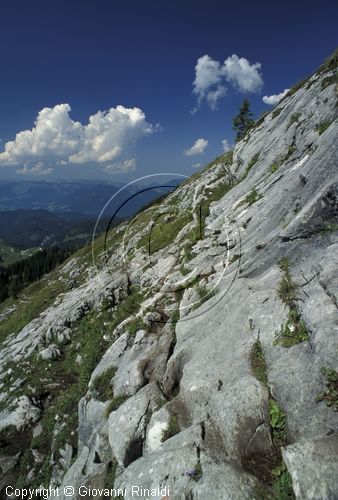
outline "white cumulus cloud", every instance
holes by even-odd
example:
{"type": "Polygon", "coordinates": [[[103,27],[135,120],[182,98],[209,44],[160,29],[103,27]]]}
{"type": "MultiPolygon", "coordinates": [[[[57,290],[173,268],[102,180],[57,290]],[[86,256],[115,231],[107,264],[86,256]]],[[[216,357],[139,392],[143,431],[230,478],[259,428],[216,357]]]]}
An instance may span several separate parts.
{"type": "MultiPolygon", "coordinates": [[[[240,92],[248,92],[252,93],[260,91],[263,85],[263,80],[260,72],[261,66],[259,62],[252,64],[244,57],[239,57],[235,54],[225,59],[223,64],[207,55],[200,57],[197,61],[195,68],[195,79],[193,83],[193,93],[197,96],[198,107],[205,98],[212,110],[217,109],[218,101],[227,94],[228,85],[240,92]]],[[[196,112],[197,108],[192,111],[196,112]]]]}
{"type": "Polygon", "coordinates": [[[193,92],[197,97],[199,105],[205,97],[213,107],[217,104],[217,99],[221,97],[225,94],[225,88],[220,85],[222,78],[221,66],[219,62],[214,60],[209,55],[204,55],[198,59],[195,68],[195,79],[193,83],[194,88],[193,92]]]}
{"type": "Polygon", "coordinates": [[[54,162],[59,165],[72,164],[81,164],[91,162],[101,164],[115,160],[127,149],[133,146],[138,139],[153,132],[157,128],[147,122],[143,111],[138,108],[126,108],[120,105],[103,112],[99,111],[89,117],[89,123],[84,125],[70,117],[71,108],[69,104],[60,104],[50,108],[44,108],[39,112],[32,129],[17,133],[15,139],[6,143],[4,149],[0,154],[0,165],[28,165],[41,161],[54,162]]]}
{"type": "Polygon", "coordinates": [[[125,173],[135,171],[136,167],[136,162],[135,158],[131,158],[133,159],[127,159],[109,164],[105,166],[105,170],[110,173],[112,174],[119,173],[125,173]]]}
{"type": "Polygon", "coordinates": [[[202,163],[196,163],[192,165],[192,168],[197,169],[201,167],[202,165],[202,163]]]}
{"type": "Polygon", "coordinates": [[[263,100],[264,103],[270,105],[274,105],[278,104],[281,99],[288,93],[290,89],[285,89],[284,91],[278,94],[269,96],[263,96],[262,100],[263,100]]]}
{"type": "Polygon", "coordinates": [[[15,171],[19,174],[22,175],[41,175],[45,176],[50,174],[54,169],[51,167],[45,167],[43,163],[44,162],[37,162],[37,163],[29,168],[26,164],[24,167],[15,171]]]}
{"type": "Polygon", "coordinates": [[[246,58],[242,57],[240,58],[235,54],[225,59],[223,69],[226,80],[238,88],[238,91],[255,93],[260,91],[263,85],[262,77],[259,71],[261,67],[260,63],[251,64],[246,58]]]}
{"type": "Polygon", "coordinates": [[[228,152],[231,148],[230,144],[228,143],[227,139],[225,139],[221,141],[222,143],[223,151],[224,153],[228,152]]]}
{"type": "Polygon", "coordinates": [[[184,151],[184,154],[188,156],[191,156],[201,154],[203,153],[205,149],[208,145],[208,140],[207,140],[203,138],[200,138],[196,140],[192,147],[184,151]]]}
{"type": "Polygon", "coordinates": [[[226,95],[226,89],[224,86],[218,85],[216,89],[208,91],[207,95],[206,96],[207,101],[210,107],[213,111],[217,109],[219,99],[226,95]]]}

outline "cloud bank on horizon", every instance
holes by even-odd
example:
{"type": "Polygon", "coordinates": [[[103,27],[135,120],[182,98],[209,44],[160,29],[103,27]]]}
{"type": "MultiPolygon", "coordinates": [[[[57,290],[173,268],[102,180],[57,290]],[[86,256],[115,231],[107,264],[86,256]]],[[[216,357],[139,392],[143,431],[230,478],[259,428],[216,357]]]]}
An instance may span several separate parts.
{"type": "Polygon", "coordinates": [[[245,92],[254,93],[260,92],[263,86],[263,79],[260,72],[261,66],[259,62],[252,64],[244,57],[239,57],[235,54],[227,58],[222,64],[218,61],[213,59],[207,54],[198,59],[195,68],[195,79],[193,83],[193,92],[197,99],[197,107],[193,109],[195,113],[205,99],[212,110],[216,110],[219,100],[226,95],[229,86],[233,89],[241,93],[245,92]]]}
{"type": "Polygon", "coordinates": [[[138,108],[126,108],[120,105],[103,112],[99,111],[90,117],[87,125],[71,119],[70,114],[71,108],[69,104],[59,104],[51,108],[45,107],[39,112],[32,129],[19,132],[13,141],[8,141],[5,145],[4,151],[0,153],[0,166],[24,166],[16,172],[25,175],[31,174],[46,175],[50,173],[56,165],[81,164],[92,163],[103,166],[110,173],[130,171],[135,169],[136,162],[134,158],[130,159],[122,158],[133,146],[137,140],[154,132],[158,127],[147,122],[143,111],[138,108]]]}

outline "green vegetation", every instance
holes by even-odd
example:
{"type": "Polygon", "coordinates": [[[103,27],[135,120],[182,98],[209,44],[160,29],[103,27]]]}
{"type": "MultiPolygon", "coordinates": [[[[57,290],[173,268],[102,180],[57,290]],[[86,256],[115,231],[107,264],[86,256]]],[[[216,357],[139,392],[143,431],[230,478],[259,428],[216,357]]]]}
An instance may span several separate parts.
{"type": "Polygon", "coordinates": [[[326,77],[322,80],[321,87],[321,91],[325,90],[328,86],[338,83],[338,74],[333,74],[333,75],[326,77]]]}
{"type": "Polygon", "coordinates": [[[220,200],[232,187],[232,185],[225,182],[221,182],[205,191],[205,199],[201,202],[202,215],[204,218],[209,215],[210,207],[212,202],[220,200]]]}
{"type": "Polygon", "coordinates": [[[107,470],[105,476],[104,488],[107,489],[112,489],[114,486],[116,476],[116,472],[118,464],[118,463],[115,458],[108,464],[107,470]]]}
{"type": "Polygon", "coordinates": [[[248,99],[244,99],[242,104],[237,115],[233,119],[233,128],[236,133],[236,141],[243,139],[246,134],[253,124],[254,123],[252,119],[253,114],[250,109],[250,104],[248,99]]]}
{"type": "Polygon", "coordinates": [[[295,112],[297,113],[293,113],[290,118],[287,128],[287,129],[294,123],[298,123],[299,120],[301,116],[301,113],[299,112],[295,112]]]}
{"type": "Polygon", "coordinates": [[[26,259],[35,253],[39,251],[39,248],[32,248],[25,250],[21,250],[12,246],[4,241],[0,240],[0,266],[4,267],[17,262],[21,260],[26,259]]]}
{"type": "Polygon", "coordinates": [[[203,474],[202,466],[201,465],[199,461],[194,467],[194,476],[193,474],[192,479],[196,482],[197,482],[202,478],[203,474]]]}
{"type": "Polygon", "coordinates": [[[180,432],[180,429],[177,418],[175,415],[170,416],[170,417],[167,429],[163,430],[162,435],[162,442],[166,441],[180,432]]]}
{"type": "MultiPolygon", "coordinates": [[[[188,233],[186,241],[183,248],[184,252],[184,256],[183,258],[185,263],[190,261],[194,256],[192,251],[192,247],[196,244],[200,237],[200,230],[196,226],[188,233]]],[[[204,222],[202,217],[202,232],[204,229],[204,222]]]]}
{"type": "Polygon", "coordinates": [[[272,434],[273,442],[276,448],[278,448],[285,445],[287,441],[286,420],[286,415],[276,400],[271,396],[270,389],[268,385],[267,369],[264,355],[259,337],[253,344],[250,355],[250,359],[251,367],[256,378],[267,387],[270,395],[269,402],[269,417],[272,434]]]}
{"type": "Polygon", "coordinates": [[[310,77],[305,77],[305,78],[301,80],[292,86],[288,93],[282,98],[280,102],[284,100],[284,99],[293,95],[294,94],[307,83],[310,77]]]}
{"type": "Polygon", "coordinates": [[[294,499],[295,497],[292,486],[292,480],[291,476],[288,471],[284,462],[282,461],[280,465],[273,470],[272,473],[275,479],[273,486],[273,498],[276,500],[287,500],[294,499]]]}
{"type": "MultiPolygon", "coordinates": [[[[320,75],[324,72],[335,70],[338,66],[338,49],[336,49],[332,55],[325,60],[321,66],[317,70],[316,74],[320,75]]],[[[291,87],[288,93],[284,96],[280,102],[286,98],[291,96],[301,88],[309,81],[310,77],[306,77],[291,87]]],[[[321,90],[323,90],[329,85],[337,82],[338,76],[336,72],[335,74],[329,77],[323,78],[321,86],[321,90]]]]}
{"type": "Polygon", "coordinates": [[[287,440],[286,421],[286,415],[278,403],[273,398],[269,398],[269,411],[270,423],[272,430],[272,434],[273,442],[276,447],[284,446],[287,440]]]}
{"type": "Polygon", "coordinates": [[[62,280],[58,279],[58,275],[56,270],[41,279],[25,288],[23,293],[18,296],[25,300],[16,301],[12,298],[6,299],[1,305],[0,310],[0,314],[15,303],[16,307],[15,314],[11,315],[4,321],[0,321],[0,343],[4,341],[9,334],[16,334],[26,325],[35,318],[43,311],[52,304],[59,295],[67,290],[67,284],[62,280]]]}
{"type": "Polygon", "coordinates": [[[252,168],[257,162],[259,160],[260,154],[261,153],[256,153],[249,161],[244,173],[241,179],[242,180],[244,180],[245,179],[252,168]]]}
{"type": "Polygon", "coordinates": [[[229,261],[230,264],[235,262],[240,259],[241,255],[242,254],[235,254],[232,256],[231,257],[229,261]]]}
{"type": "Polygon", "coordinates": [[[168,400],[159,398],[157,399],[156,399],[155,403],[156,407],[156,411],[158,411],[168,402],[166,401],[168,400]]]}
{"type": "Polygon", "coordinates": [[[332,123],[332,121],[324,121],[320,123],[316,126],[316,130],[320,136],[321,135],[325,132],[325,131],[332,123]]]}
{"type": "Polygon", "coordinates": [[[275,162],[271,164],[270,167],[270,172],[271,174],[275,173],[278,169],[279,167],[279,163],[277,162],[275,162]]]}
{"type": "Polygon", "coordinates": [[[209,293],[206,287],[198,284],[199,285],[196,285],[195,289],[201,302],[206,301],[209,297],[209,293]]]}
{"type": "MultiPolygon", "coordinates": [[[[135,287],[130,287],[129,294],[113,314],[109,309],[101,311],[99,315],[94,311],[90,311],[78,321],[77,325],[73,325],[72,341],[60,358],[52,362],[33,359],[27,360],[27,366],[10,365],[13,371],[12,377],[25,381],[11,395],[11,397],[26,394],[38,398],[49,388],[51,401],[46,408],[41,418],[42,432],[33,439],[30,447],[35,448],[47,455],[39,470],[32,485],[48,485],[51,473],[50,456],[49,451],[51,447],[56,461],[59,456],[59,449],[64,448],[66,443],[71,444],[76,452],[77,446],[78,402],[86,393],[91,376],[107,347],[103,340],[103,336],[111,334],[112,330],[122,321],[138,310],[142,297],[139,289],[135,287]],[[81,353],[81,363],[76,363],[76,356],[81,353]]],[[[114,397],[110,381],[115,372],[115,368],[111,368],[93,381],[92,388],[96,398],[104,401],[111,400],[108,406],[108,410],[113,411],[125,400],[125,396],[114,397]]],[[[18,464],[19,476],[19,483],[23,481],[26,455],[22,455],[18,464]]],[[[35,467],[32,461],[31,468],[35,467]]]]}
{"type": "Polygon", "coordinates": [[[308,340],[308,332],[305,324],[298,309],[297,302],[297,286],[293,281],[289,269],[289,264],[288,259],[284,257],[280,260],[279,265],[282,272],[283,270],[283,276],[279,284],[277,291],[279,297],[284,304],[289,308],[288,319],[285,324],[282,324],[280,331],[276,332],[276,336],[274,341],[274,345],[279,344],[285,347],[290,347],[298,343],[308,340]]]}
{"type": "Polygon", "coordinates": [[[308,334],[306,326],[299,313],[294,309],[290,309],[287,322],[281,326],[280,332],[276,332],[276,335],[274,345],[279,344],[285,347],[290,347],[294,345],[308,340],[308,334]]]}
{"type": "MultiPolygon", "coordinates": [[[[265,488],[257,488],[255,499],[268,500],[272,498],[282,500],[295,498],[293,493],[291,476],[290,476],[282,459],[280,448],[287,444],[286,414],[276,400],[272,397],[268,383],[265,359],[260,340],[258,338],[253,345],[250,356],[251,366],[256,378],[266,386],[269,392],[269,399],[268,403],[269,411],[269,420],[274,448],[273,452],[259,457],[258,464],[263,470],[263,481],[265,488]]],[[[257,464],[254,460],[251,464],[251,472],[257,471],[257,464]]]]}
{"type": "Polygon", "coordinates": [[[338,224],[334,223],[326,223],[324,227],[320,232],[327,233],[335,232],[338,231],[338,224]]]}
{"type": "Polygon", "coordinates": [[[257,188],[253,188],[242,201],[241,201],[236,205],[235,209],[239,208],[239,207],[244,205],[247,204],[250,206],[263,197],[256,189],[257,188]]]}
{"type": "Polygon", "coordinates": [[[180,268],[179,269],[181,274],[184,276],[190,273],[192,271],[186,266],[184,265],[186,264],[181,264],[180,268]]]}
{"type": "Polygon", "coordinates": [[[137,243],[137,248],[146,247],[151,255],[172,243],[178,234],[188,223],[192,221],[192,216],[188,213],[172,216],[165,213],[159,216],[153,223],[150,232],[144,235],[137,243]],[[169,220],[164,220],[165,216],[169,218],[169,220]]]}
{"type": "Polygon", "coordinates": [[[283,156],[281,161],[283,162],[288,160],[294,153],[296,150],[297,149],[293,146],[289,146],[287,153],[283,156]]]}
{"type": "Polygon", "coordinates": [[[246,229],[248,225],[252,218],[253,217],[249,217],[242,225],[243,229],[246,229]]]}
{"type": "Polygon", "coordinates": [[[117,410],[128,398],[128,396],[126,395],[119,395],[121,396],[116,396],[109,400],[109,402],[105,412],[107,417],[109,417],[110,413],[117,410]]]}
{"type": "Polygon", "coordinates": [[[267,371],[264,354],[262,348],[261,342],[258,338],[253,345],[251,351],[250,356],[251,366],[253,371],[256,378],[266,386],[268,381],[267,375],[267,371]]]}
{"type": "Polygon", "coordinates": [[[141,291],[140,287],[135,286],[131,286],[129,290],[129,294],[123,302],[119,306],[113,315],[113,319],[111,323],[112,329],[116,328],[119,324],[130,316],[138,312],[141,303],[144,299],[144,292],[141,291]]]}
{"type": "Polygon", "coordinates": [[[146,329],[146,326],[142,318],[138,317],[139,318],[136,318],[127,325],[127,329],[129,333],[131,336],[135,336],[138,331],[146,329]]]}
{"type": "Polygon", "coordinates": [[[6,451],[15,443],[18,432],[15,426],[13,425],[9,425],[5,427],[0,431],[0,455],[6,455],[11,453],[6,451]]]}
{"type": "Polygon", "coordinates": [[[93,390],[95,398],[100,401],[107,401],[112,395],[112,391],[111,380],[114,376],[116,372],[116,367],[110,367],[105,371],[94,379],[92,383],[91,388],[93,390]]]}
{"type": "Polygon", "coordinates": [[[297,299],[296,294],[297,289],[295,284],[292,280],[288,267],[284,270],[284,274],[279,284],[277,291],[278,295],[282,302],[290,307],[292,307],[297,299]]]}
{"type": "MultiPolygon", "coordinates": [[[[102,335],[106,328],[104,324],[107,318],[98,317],[91,312],[79,321],[78,328],[74,333],[72,341],[63,358],[48,365],[48,371],[45,370],[46,363],[34,363],[35,368],[32,377],[41,382],[45,390],[47,382],[53,386],[58,380],[60,384],[51,392],[52,402],[45,410],[41,418],[42,432],[32,440],[31,447],[45,453],[52,449],[54,453],[54,459],[58,459],[59,449],[64,447],[66,443],[71,444],[76,451],[77,447],[78,403],[81,397],[85,395],[90,377],[94,369],[103,355],[106,346],[102,342],[102,335]],[[79,342],[81,346],[80,350],[82,358],[81,364],[74,362],[78,352],[77,346],[79,342]],[[62,425],[58,425],[57,420],[62,414],[62,425]]],[[[33,484],[48,486],[51,472],[50,457],[46,456],[33,484]]],[[[97,388],[102,396],[107,387],[97,388]]],[[[27,380],[25,384],[32,384],[36,385],[34,381],[27,380]]],[[[20,461],[20,471],[22,466],[20,461]]]]}
{"type": "Polygon", "coordinates": [[[276,172],[282,164],[288,160],[294,153],[296,150],[297,149],[293,146],[289,146],[287,151],[280,159],[273,162],[270,166],[270,173],[272,174],[276,172]]]}
{"type": "Polygon", "coordinates": [[[321,85],[321,92],[325,89],[330,85],[338,83],[338,75],[337,71],[335,71],[338,67],[338,49],[336,49],[332,55],[326,59],[322,65],[320,67],[317,72],[319,74],[329,71],[333,71],[335,72],[330,76],[328,76],[323,79],[321,85]]]}
{"type": "Polygon", "coordinates": [[[180,317],[180,315],[179,308],[178,308],[174,310],[171,315],[171,322],[174,328],[180,317]]]}
{"type": "Polygon", "coordinates": [[[326,384],[327,388],[321,395],[317,396],[316,401],[325,401],[327,406],[332,407],[336,411],[338,411],[338,372],[330,368],[322,367],[321,371],[324,376],[326,380],[326,384]]]}
{"type": "MultiPolygon", "coordinates": [[[[191,183],[198,179],[206,172],[211,169],[216,165],[222,163],[222,164],[230,166],[232,164],[233,158],[233,150],[231,150],[217,157],[212,161],[206,165],[203,169],[197,172],[191,176],[182,183],[182,185],[186,185],[191,183]]],[[[170,203],[177,202],[177,197],[175,196],[171,196],[170,203]]]]}
{"type": "Polygon", "coordinates": [[[282,112],[283,108],[281,107],[277,108],[272,112],[272,116],[273,120],[275,118],[282,112]]]}
{"type": "Polygon", "coordinates": [[[325,60],[321,65],[318,70],[317,73],[322,73],[326,71],[329,71],[334,70],[338,68],[338,48],[336,48],[334,52],[327,58],[325,60]]]}
{"type": "Polygon", "coordinates": [[[215,291],[213,290],[209,291],[206,287],[207,286],[202,286],[198,284],[195,287],[198,297],[198,302],[193,306],[193,310],[197,309],[199,306],[208,300],[215,295],[215,291]]]}
{"type": "Polygon", "coordinates": [[[197,212],[198,226],[194,227],[190,232],[188,236],[188,244],[191,248],[200,238],[204,238],[205,221],[206,217],[210,215],[210,205],[214,202],[220,200],[233,186],[233,184],[226,182],[223,179],[222,182],[218,182],[218,184],[207,188],[204,193],[203,199],[200,204],[197,208],[197,212]]]}
{"type": "Polygon", "coordinates": [[[248,203],[249,207],[250,206],[255,203],[259,199],[263,197],[256,189],[257,188],[253,188],[250,192],[246,197],[245,199],[245,203],[248,203]]]}

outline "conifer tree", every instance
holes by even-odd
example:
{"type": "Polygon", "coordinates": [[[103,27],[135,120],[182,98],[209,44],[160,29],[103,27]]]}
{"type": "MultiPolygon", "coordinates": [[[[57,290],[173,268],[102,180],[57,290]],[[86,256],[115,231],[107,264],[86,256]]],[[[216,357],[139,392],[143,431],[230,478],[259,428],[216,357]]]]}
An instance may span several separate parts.
{"type": "Polygon", "coordinates": [[[233,128],[236,132],[236,142],[242,139],[253,123],[252,117],[252,113],[250,110],[250,102],[245,98],[239,110],[239,112],[233,119],[233,128]]]}

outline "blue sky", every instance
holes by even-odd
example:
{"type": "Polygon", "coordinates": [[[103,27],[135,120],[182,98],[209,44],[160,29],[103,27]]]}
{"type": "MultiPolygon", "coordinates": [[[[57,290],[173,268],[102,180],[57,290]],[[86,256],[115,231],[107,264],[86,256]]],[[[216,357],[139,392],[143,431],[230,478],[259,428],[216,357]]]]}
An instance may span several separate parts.
{"type": "Polygon", "coordinates": [[[117,181],[133,179],[146,174],[170,171],[190,175],[195,171],[192,165],[205,164],[223,151],[222,140],[233,143],[232,118],[244,97],[248,97],[256,116],[271,107],[262,101],[262,96],[278,94],[314,70],[337,46],[338,2],[333,0],[313,1],[285,1],[280,4],[265,1],[236,3],[223,1],[177,0],[69,0],[31,1],[5,0],[1,3],[0,28],[1,77],[0,82],[0,178],[32,179],[93,178],[117,181]],[[193,86],[196,77],[195,68],[199,59],[198,85],[193,86]],[[197,154],[185,154],[198,139],[203,139],[189,152],[197,154]],[[32,131],[39,112],[39,124],[32,131]],[[215,102],[215,96],[226,93],[215,102]]]}

